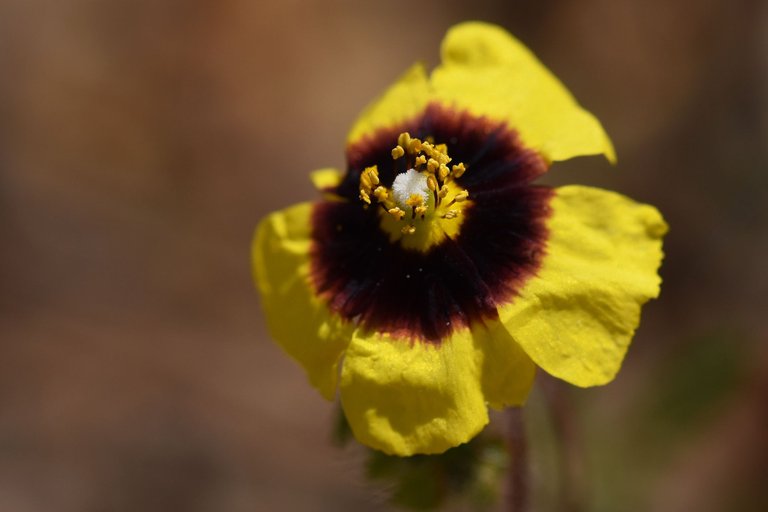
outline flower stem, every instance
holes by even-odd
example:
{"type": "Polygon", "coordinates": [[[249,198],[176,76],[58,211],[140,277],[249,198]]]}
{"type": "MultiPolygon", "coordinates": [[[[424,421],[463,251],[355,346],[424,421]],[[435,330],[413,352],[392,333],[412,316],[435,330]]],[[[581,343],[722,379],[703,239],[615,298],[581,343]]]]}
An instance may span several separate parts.
{"type": "Polygon", "coordinates": [[[568,394],[568,389],[561,382],[551,378],[544,378],[542,382],[542,388],[549,403],[555,435],[558,439],[560,457],[559,466],[561,487],[559,501],[559,510],[566,512],[583,512],[586,508],[586,489],[583,463],[584,459],[580,432],[574,414],[568,394]]]}
{"type": "Polygon", "coordinates": [[[529,508],[529,474],[526,438],[522,407],[511,407],[507,409],[508,423],[507,448],[509,459],[507,490],[507,504],[506,511],[511,512],[527,512],[529,508]]]}

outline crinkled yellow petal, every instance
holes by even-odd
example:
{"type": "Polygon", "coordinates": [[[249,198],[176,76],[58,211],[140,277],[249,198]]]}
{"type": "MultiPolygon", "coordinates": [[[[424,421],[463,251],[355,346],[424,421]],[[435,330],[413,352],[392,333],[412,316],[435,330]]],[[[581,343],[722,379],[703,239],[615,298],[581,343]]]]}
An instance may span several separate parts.
{"type": "Polygon", "coordinates": [[[386,453],[407,456],[419,453],[436,454],[467,441],[481,431],[488,421],[487,409],[480,383],[480,367],[476,348],[470,330],[464,329],[437,345],[392,338],[388,335],[356,333],[347,350],[342,369],[340,386],[341,402],[350,425],[358,441],[386,453]]]}
{"type": "Polygon", "coordinates": [[[373,135],[378,129],[385,128],[398,124],[413,118],[423,112],[430,98],[428,79],[423,65],[415,64],[393,85],[380,97],[367,107],[352,126],[347,139],[347,144],[353,144],[368,136],[373,135]]]}
{"type": "Polygon", "coordinates": [[[641,305],[651,298],[658,297],[660,281],[657,271],[663,257],[661,239],[668,229],[658,210],[650,206],[637,203],[619,194],[589,187],[567,186],[557,189],[551,203],[553,211],[548,223],[549,235],[545,256],[539,273],[527,283],[511,303],[499,308],[500,318],[508,330],[537,365],[549,373],[578,386],[600,385],[611,381],[619,369],[633,334],[639,323],[641,305]]]}
{"type": "Polygon", "coordinates": [[[389,335],[356,333],[347,350],[342,369],[340,389],[341,401],[347,418],[357,439],[364,444],[391,454],[403,456],[440,453],[469,440],[482,430],[488,421],[486,401],[499,408],[504,404],[520,404],[524,401],[532,384],[535,368],[532,362],[500,325],[480,326],[455,332],[438,345],[393,338],[389,335]]]}
{"type": "Polygon", "coordinates": [[[608,137],[595,117],[580,107],[559,80],[521,43],[500,27],[480,22],[468,22],[457,25],[450,29],[442,43],[442,64],[433,73],[431,79],[434,97],[442,103],[507,123],[510,128],[517,130],[526,146],[537,150],[552,162],[582,155],[604,154],[611,162],[615,161],[614,149],[608,137]]]}
{"type": "Polygon", "coordinates": [[[340,355],[351,339],[352,328],[330,313],[325,305],[314,293],[309,280],[310,266],[309,260],[312,204],[302,203],[274,213],[263,219],[257,228],[252,247],[252,260],[255,279],[260,292],[270,334],[285,351],[303,366],[311,383],[326,399],[332,399],[335,393],[340,355]]]}

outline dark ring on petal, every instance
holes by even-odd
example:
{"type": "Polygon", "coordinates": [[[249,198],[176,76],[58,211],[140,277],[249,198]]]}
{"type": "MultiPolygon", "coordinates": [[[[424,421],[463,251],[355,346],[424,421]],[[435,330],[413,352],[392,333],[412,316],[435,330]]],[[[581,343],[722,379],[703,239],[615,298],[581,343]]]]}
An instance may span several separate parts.
{"type": "Polygon", "coordinates": [[[419,341],[439,342],[456,329],[495,318],[498,305],[513,300],[523,285],[539,268],[545,250],[551,189],[529,184],[546,170],[547,164],[538,154],[522,146],[516,133],[500,123],[432,104],[420,117],[396,127],[380,131],[347,150],[349,167],[345,178],[334,192],[345,200],[316,203],[312,220],[311,278],[316,291],[328,304],[331,310],[348,321],[358,323],[363,329],[419,341]],[[357,198],[360,172],[367,166],[378,165],[380,181],[388,187],[401,170],[391,156],[391,150],[403,130],[423,139],[431,136],[436,143],[446,143],[453,160],[467,163],[468,170],[457,182],[468,191],[473,204],[466,209],[459,235],[423,252],[405,250],[380,229],[379,213],[375,207],[366,208],[357,198]]]}

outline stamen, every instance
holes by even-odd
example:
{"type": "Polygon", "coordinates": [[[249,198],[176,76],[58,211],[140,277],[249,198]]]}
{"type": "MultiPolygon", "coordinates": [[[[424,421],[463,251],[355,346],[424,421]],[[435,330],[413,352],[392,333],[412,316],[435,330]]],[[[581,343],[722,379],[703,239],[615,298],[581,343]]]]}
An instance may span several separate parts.
{"type": "MultiPolygon", "coordinates": [[[[425,141],[414,137],[407,132],[402,132],[397,139],[397,145],[390,151],[394,160],[402,160],[402,164],[398,163],[395,168],[406,169],[396,175],[390,188],[380,184],[378,169],[375,165],[361,171],[359,183],[360,199],[369,206],[374,198],[384,212],[396,222],[404,221],[407,214],[410,220],[398,230],[404,235],[413,235],[417,230],[416,222],[430,222],[434,219],[455,219],[460,215],[462,208],[449,208],[455,204],[467,201],[469,194],[467,190],[458,191],[452,181],[462,176],[468,170],[463,162],[449,167],[451,159],[448,153],[448,146],[443,143],[436,144],[430,136],[425,141]],[[444,199],[450,194],[455,195],[447,205],[444,199]]],[[[448,233],[456,233],[459,224],[450,223],[450,225],[427,227],[428,239],[436,240],[448,233]],[[434,236],[428,233],[441,233],[434,236]]]]}
{"type": "Polygon", "coordinates": [[[469,194],[467,190],[463,190],[463,191],[456,195],[453,200],[455,202],[462,202],[468,199],[469,194]]]}
{"type": "Polygon", "coordinates": [[[442,217],[446,219],[453,219],[459,216],[459,211],[457,210],[449,210],[449,211],[445,213],[442,217]]]}
{"type": "Polygon", "coordinates": [[[400,220],[404,217],[405,213],[404,211],[397,207],[388,210],[388,213],[392,215],[395,219],[399,221],[400,220]]]}
{"type": "Polygon", "coordinates": [[[378,170],[376,166],[372,166],[365,169],[361,172],[359,184],[359,198],[367,205],[372,204],[371,195],[373,195],[379,203],[384,211],[387,211],[394,206],[390,198],[390,191],[385,187],[380,185],[380,181],[378,175],[378,170]]]}
{"type": "Polygon", "coordinates": [[[365,169],[363,173],[370,182],[370,186],[374,186],[379,184],[378,171],[377,166],[372,166],[365,169]]]}
{"type": "Polygon", "coordinates": [[[374,191],[374,195],[379,202],[385,202],[388,198],[389,193],[387,189],[386,188],[382,186],[378,186],[374,191]]]}
{"type": "Polygon", "coordinates": [[[450,206],[456,203],[465,201],[468,199],[468,195],[469,195],[467,190],[463,190],[463,191],[458,193],[452,200],[448,205],[449,206],[450,206]]]}
{"type": "Polygon", "coordinates": [[[445,181],[449,173],[450,172],[448,168],[445,164],[441,163],[438,170],[438,174],[440,181],[445,181]]]}
{"type": "Polygon", "coordinates": [[[372,166],[363,170],[360,176],[360,184],[359,188],[360,192],[360,196],[363,201],[370,204],[370,195],[373,187],[379,185],[378,171],[376,166],[372,166]]]}

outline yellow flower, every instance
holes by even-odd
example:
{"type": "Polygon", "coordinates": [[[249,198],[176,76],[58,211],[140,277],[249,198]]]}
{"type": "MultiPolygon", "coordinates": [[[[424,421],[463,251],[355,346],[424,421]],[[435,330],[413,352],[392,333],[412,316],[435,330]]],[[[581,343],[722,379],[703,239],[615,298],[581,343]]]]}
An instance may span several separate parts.
{"type": "Polygon", "coordinates": [[[471,439],[488,423],[488,408],[523,404],[531,387],[536,367],[577,386],[601,385],[614,379],[638,323],[641,305],[659,294],[658,268],[662,259],[661,238],[668,228],[657,210],[612,192],[581,186],[552,188],[531,184],[553,162],[581,155],[603,155],[614,161],[612,144],[598,122],[523,45],[499,27],[471,21],[451,28],[442,44],[442,63],[429,77],[421,65],[414,66],[361,115],[348,136],[346,173],[323,169],[311,175],[324,197],[319,202],[299,204],[266,217],[257,229],[253,245],[254,271],[272,337],[305,368],[311,383],[329,400],[339,391],[342,408],[358,441],[390,454],[438,453],[471,439]]]}

